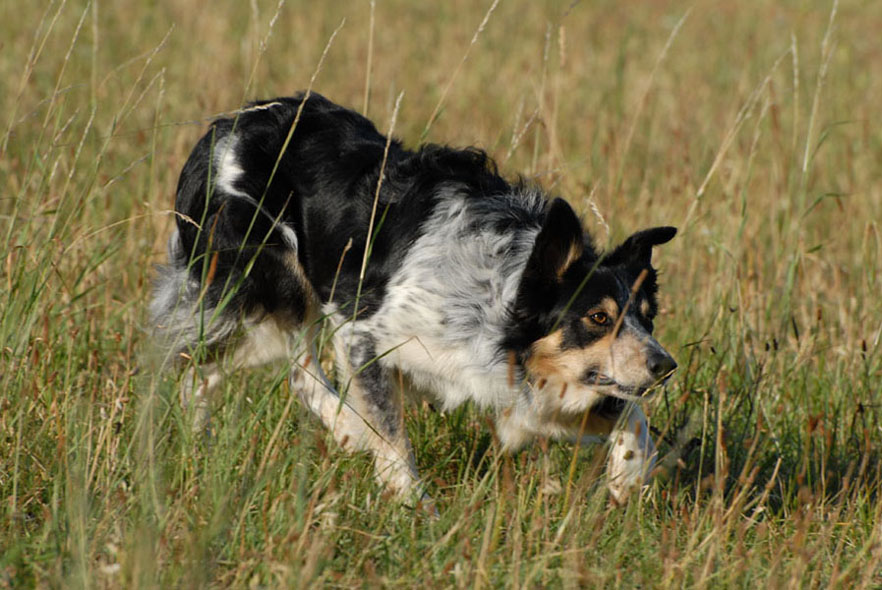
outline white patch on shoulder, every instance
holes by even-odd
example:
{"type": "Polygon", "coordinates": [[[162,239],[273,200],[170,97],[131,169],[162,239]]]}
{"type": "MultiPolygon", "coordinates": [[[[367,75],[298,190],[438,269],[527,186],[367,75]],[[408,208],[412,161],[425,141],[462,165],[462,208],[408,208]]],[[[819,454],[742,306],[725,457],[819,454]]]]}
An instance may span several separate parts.
{"type": "Polygon", "coordinates": [[[497,232],[489,224],[481,225],[469,207],[467,197],[454,188],[442,196],[437,208],[426,222],[420,236],[410,249],[400,269],[391,277],[381,309],[367,321],[381,351],[393,351],[380,362],[401,368],[418,389],[432,393],[447,410],[470,400],[483,407],[510,407],[522,396],[523,383],[513,382],[507,359],[500,351],[511,303],[515,298],[519,281],[538,228],[524,228],[518,231],[497,232]]]}
{"type": "Polygon", "coordinates": [[[264,208],[260,204],[254,197],[236,187],[236,182],[245,172],[239,162],[237,152],[238,138],[232,133],[216,141],[214,149],[215,184],[217,189],[227,195],[245,199],[263,214],[270,218],[280,230],[287,245],[294,250],[298,250],[298,241],[295,230],[285,223],[278,220],[264,208]]]}

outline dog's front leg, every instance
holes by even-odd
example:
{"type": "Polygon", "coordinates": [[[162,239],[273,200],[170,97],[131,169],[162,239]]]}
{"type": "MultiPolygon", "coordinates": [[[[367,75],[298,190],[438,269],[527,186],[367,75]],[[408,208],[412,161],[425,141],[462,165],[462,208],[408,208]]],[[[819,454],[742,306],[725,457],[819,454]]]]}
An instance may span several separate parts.
{"type": "Polygon", "coordinates": [[[428,501],[418,476],[411,446],[403,421],[403,400],[393,392],[385,367],[380,366],[373,338],[364,332],[353,330],[350,324],[345,324],[335,331],[334,343],[338,381],[341,393],[337,393],[323,376],[312,354],[306,357],[292,375],[292,383],[300,391],[301,399],[323,421],[343,448],[352,451],[366,450],[373,454],[375,462],[375,473],[379,482],[403,498],[428,501]]]}
{"type": "Polygon", "coordinates": [[[610,449],[608,465],[609,490],[614,501],[620,504],[624,502],[632,491],[643,486],[653,468],[656,458],[656,450],[650,435],[646,417],[638,405],[629,403],[625,408],[620,418],[610,434],[610,449]]]}
{"type": "Polygon", "coordinates": [[[202,365],[189,367],[182,376],[179,393],[181,405],[184,410],[192,412],[191,430],[195,433],[202,433],[208,430],[214,395],[226,374],[286,358],[289,348],[287,335],[277,320],[270,316],[258,322],[246,321],[242,328],[245,333],[236,339],[228,338],[223,344],[227,349],[224,355],[202,365]]]}

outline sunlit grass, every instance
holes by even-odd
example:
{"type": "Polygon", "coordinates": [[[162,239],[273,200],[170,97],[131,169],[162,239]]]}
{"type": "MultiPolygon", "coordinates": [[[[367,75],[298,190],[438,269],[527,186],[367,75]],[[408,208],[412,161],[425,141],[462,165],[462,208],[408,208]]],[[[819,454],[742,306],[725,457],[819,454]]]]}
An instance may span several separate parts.
{"type": "Polygon", "coordinates": [[[390,586],[521,587],[879,587],[882,583],[882,427],[882,299],[882,144],[878,31],[882,29],[882,4],[781,3],[512,2],[414,4],[393,0],[374,3],[231,3],[219,7],[179,1],[150,7],[123,3],[24,4],[0,23],[0,237],[0,499],[0,587],[390,586]],[[440,509],[437,521],[396,503],[374,484],[368,457],[343,454],[288,390],[283,366],[234,376],[223,386],[210,441],[192,435],[177,399],[176,375],[158,373],[162,352],[150,349],[145,313],[154,265],[164,259],[178,172],[211,116],[236,109],[245,100],[288,94],[308,86],[332,34],[339,28],[312,87],[338,102],[367,110],[380,129],[388,129],[399,98],[395,133],[411,146],[421,139],[487,148],[507,175],[521,174],[574,203],[600,246],[651,225],[679,225],[678,238],[658,250],[662,311],[656,334],[681,364],[668,389],[647,407],[664,460],[648,492],[622,509],[608,508],[603,479],[603,450],[542,441],[514,457],[500,453],[487,416],[467,406],[445,415],[414,406],[406,420],[421,471],[440,509]]]}

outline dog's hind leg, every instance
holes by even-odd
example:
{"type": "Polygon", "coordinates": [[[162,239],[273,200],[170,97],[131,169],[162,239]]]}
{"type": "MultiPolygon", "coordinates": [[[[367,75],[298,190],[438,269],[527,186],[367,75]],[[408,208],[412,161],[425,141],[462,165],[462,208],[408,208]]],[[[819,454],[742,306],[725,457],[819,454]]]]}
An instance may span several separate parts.
{"type": "Polygon", "coordinates": [[[314,351],[303,358],[292,375],[292,382],[300,391],[301,399],[326,425],[343,448],[350,451],[369,451],[374,455],[376,476],[380,483],[406,498],[415,496],[418,500],[424,495],[416,468],[412,450],[403,422],[403,401],[391,385],[387,369],[381,366],[374,339],[366,332],[353,327],[353,323],[344,323],[336,328],[333,338],[338,381],[342,394],[338,394],[321,372],[314,351]]]}

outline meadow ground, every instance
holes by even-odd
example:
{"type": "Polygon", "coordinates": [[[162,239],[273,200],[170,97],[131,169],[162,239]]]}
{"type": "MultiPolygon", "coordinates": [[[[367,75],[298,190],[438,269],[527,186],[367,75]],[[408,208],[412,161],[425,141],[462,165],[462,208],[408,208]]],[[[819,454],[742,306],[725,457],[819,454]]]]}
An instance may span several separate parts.
{"type": "Polygon", "coordinates": [[[0,588],[5,587],[454,587],[665,587],[882,588],[882,343],[882,2],[867,1],[592,1],[411,3],[401,0],[342,2],[68,2],[3,3],[0,39],[0,588]],[[342,454],[286,387],[283,367],[234,376],[225,384],[211,442],[191,436],[176,399],[174,374],[158,375],[144,316],[155,262],[163,260],[178,171],[212,115],[233,110],[248,99],[293,93],[313,81],[314,90],[367,113],[387,130],[396,99],[404,93],[394,132],[412,146],[423,140],[486,147],[507,174],[521,173],[574,203],[601,246],[651,225],[679,225],[680,235],[655,258],[663,272],[657,337],[681,362],[673,381],[648,407],[664,461],[647,493],[620,509],[608,508],[602,477],[603,447],[580,449],[544,440],[512,458],[500,453],[482,414],[469,406],[445,415],[414,407],[407,418],[418,462],[441,511],[436,521],[391,502],[373,482],[368,458],[342,454]]]}

